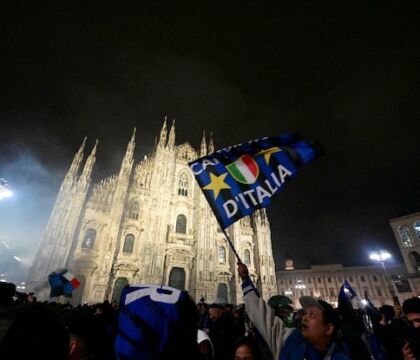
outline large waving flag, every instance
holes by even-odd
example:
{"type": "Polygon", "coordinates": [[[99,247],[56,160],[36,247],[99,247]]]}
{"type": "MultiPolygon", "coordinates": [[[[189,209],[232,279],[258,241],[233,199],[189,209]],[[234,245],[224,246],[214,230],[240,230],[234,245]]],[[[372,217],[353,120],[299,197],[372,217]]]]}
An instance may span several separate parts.
{"type": "Polygon", "coordinates": [[[48,277],[48,280],[50,284],[51,289],[50,293],[50,297],[56,297],[62,295],[69,297],[71,297],[73,292],[76,288],[80,286],[80,282],[78,280],[71,272],[64,268],[63,270],[51,273],[48,277]]]}
{"type": "Polygon", "coordinates": [[[274,195],[281,191],[286,182],[295,176],[299,167],[312,161],[322,153],[322,147],[316,142],[303,140],[300,136],[287,134],[275,137],[265,137],[219,150],[189,163],[190,167],[196,178],[220,225],[224,229],[243,217],[249,215],[256,210],[267,207],[271,202],[274,195]]]}

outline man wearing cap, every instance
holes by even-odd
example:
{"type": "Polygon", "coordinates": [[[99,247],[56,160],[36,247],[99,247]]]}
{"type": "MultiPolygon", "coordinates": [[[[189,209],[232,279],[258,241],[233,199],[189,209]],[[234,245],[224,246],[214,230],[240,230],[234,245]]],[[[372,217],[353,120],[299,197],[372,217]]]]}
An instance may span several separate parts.
{"type": "Polygon", "coordinates": [[[302,329],[287,328],[281,319],[275,316],[274,312],[268,304],[260,297],[258,292],[251,280],[246,265],[240,263],[238,266],[238,272],[243,282],[242,286],[244,297],[245,308],[251,320],[257,328],[267,343],[275,359],[284,360],[306,359],[315,360],[321,359],[326,360],[348,360],[350,359],[335,342],[335,337],[338,326],[338,319],[331,305],[321,300],[317,300],[307,296],[301,298],[300,302],[304,311],[304,315],[302,319],[302,329]]]}

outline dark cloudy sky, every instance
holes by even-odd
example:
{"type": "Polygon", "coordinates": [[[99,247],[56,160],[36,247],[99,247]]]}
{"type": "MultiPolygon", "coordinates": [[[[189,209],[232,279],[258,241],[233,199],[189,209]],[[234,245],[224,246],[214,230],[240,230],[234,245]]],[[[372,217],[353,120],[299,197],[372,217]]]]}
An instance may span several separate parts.
{"type": "Polygon", "coordinates": [[[104,3],[100,2],[38,2],[2,1],[0,6],[1,22],[0,175],[8,178],[16,193],[14,198],[0,203],[0,241],[6,241],[23,259],[30,259],[45,225],[60,183],[74,154],[86,134],[90,148],[96,137],[100,139],[95,178],[99,179],[117,171],[133,127],[138,129],[136,156],[138,160],[149,150],[158,134],[164,115],[177,120],[177,143],[188,141],[198,148],[203,129],[213,132],[217,148],[253,138],[285,132],[300,132],[307,138],[316,138],[325,146],[326,155],[301,171],[269,209],[277,268],[282,268],[286,251],[294,258],[298,267],[324,263],[368,264],[367,252],[378,247],[389,249],[399,257],[388,219],[420,210],[419,172],[420,92],[419,7],[416,1],[397,2],[388,7],[379,1],[345,3],[334,1],[268,2],[264,5],[248,2],[196,1],[187,6],[174,2],[149,1],[104,3]]]}

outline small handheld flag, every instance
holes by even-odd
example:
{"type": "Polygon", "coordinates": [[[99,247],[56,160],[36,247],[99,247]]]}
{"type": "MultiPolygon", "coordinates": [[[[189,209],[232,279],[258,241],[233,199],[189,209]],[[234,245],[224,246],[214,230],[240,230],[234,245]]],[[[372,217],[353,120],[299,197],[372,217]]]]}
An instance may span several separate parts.
{"type": "Polygon", "coordinates": [[[50,297],[56,297],[62,295],[69,297],[71,297],[73,292],[76,288],[80,286],[80,282],[78,280],[71,272],[66,269],[64,269],[56,273],[56,272],[51,273],[48,277],[51,289],[50,293],[50,297]]]}
{"type": "Polygon", "coordinates": [[[219,150],[189,163],[190,168],[212,209],[222,229],[226,228],[241,218],[251,214],[256,210],[267,207],[271,202],[274,195],[281,191],[285,183],[296,174],[299,167],[312,161],[322,153],[322,147],[316,142],[302,140],[300,136],[287,134],[275,137],[265,137],[219,150]]]}

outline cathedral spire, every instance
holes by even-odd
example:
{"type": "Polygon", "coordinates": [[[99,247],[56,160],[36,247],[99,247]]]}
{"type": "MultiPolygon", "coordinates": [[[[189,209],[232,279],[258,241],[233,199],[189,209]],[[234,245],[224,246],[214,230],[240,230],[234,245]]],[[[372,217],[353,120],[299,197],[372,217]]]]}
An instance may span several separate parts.
{"type": "Polygon", "coordinates": [[[125,167],[126,166],[131,166],[133,162],[133,158],[135,145],[135,140],[136,128],[134,128],[132,136],[129,143],[128,142],[126,153],[124,157],[123,162],[121,168],[125,167]]]}
{"type": "Polygon", "coordinates": [[[164,146],[166,145],[167,137],[167,117],[165,116],[163,125],[161,130],[159,143],[158,145],[164,146]]]}
{"type": "Polygon", "coordinates": [[[74,157],[68,173],[67,172],[67,177],[72,176],[76,176],[78,172],[80,166],[83,159],[84,153],[85,144],[86,144],[87,137],[84,137],[84,139],[78,151],[75,155],[74,157]]]}
{"type": "Polygon", "coordinates": [[[170,131],[168,139],[167,147],[170,149],[173,149],[175,145],[175,119],[173,119],[172,125],[170,131]]]}
{"type": "Polygon", "coordinates": [[[214,152],[214,146],[213,141],[212,132],[210,132],[209,141],[208,149],[208,153],[210,154],[214,152]]]}
{"type": "Polygon", "coordinates": [[[203,135],[200,148],[200,157],[207,155],[207,147],[205,133],[205,129],[203,132],[203,135]]]}
{"type": "Polygon", "coordinates": [[[98,139],[96,139],[95,145],[86,161],[82,174],[80,177],[80,183],[84,185],[84,190],[89,185],[91,178],[92,171],[96,160],[96,154],[98,142],[98,139]]]}

